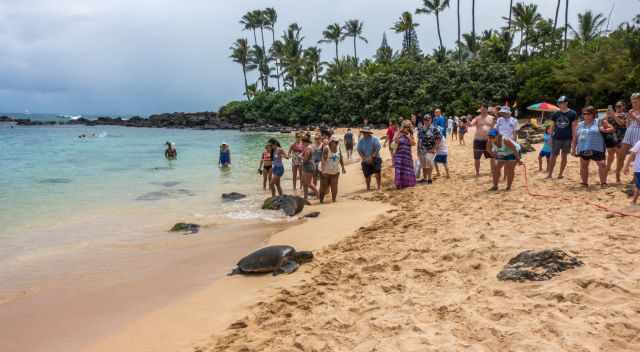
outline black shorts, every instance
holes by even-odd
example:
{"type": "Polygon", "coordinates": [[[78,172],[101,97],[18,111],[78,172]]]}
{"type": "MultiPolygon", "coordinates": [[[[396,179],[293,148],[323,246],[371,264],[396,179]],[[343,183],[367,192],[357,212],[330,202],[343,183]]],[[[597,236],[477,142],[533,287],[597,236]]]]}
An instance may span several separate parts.
{"type": "Polygon", "coordinates": [[[480,160],[483,155],[487,158],[492,158],[492,157],[491,153],[489,153],[487,148],[488,142],[487,140],[474,140],[473,145],[474,160],[480,160]]]}
{"type": "Polygon", "coordinates": [[[350,144],[350,142],[346,142],[345,144],[346,148],[346,150],[352,151],[354,146],[355,145],[351,142],[350,144]]]}
{"type": "Polygon", "coordinates": [[[582,151],[577,155],[584,160],[588,160],[599,161],[605,160],[605,153],[603,152],[592,150],[588,150],[586,151],[582,151]]]}
{"type": "Polygon", "coordinates": [[[552,150],[552,155],[554,156],[558,156],[561,152],[564,154],[569,154],[571,151],[572,146],[572,142],[570,139],[566,140],[552,139],[552,144],[551,142],[552,150]]]}
{"type": "Polygon", "coordinates": [[[365,177],[369,177],[374,174],[377,174],[381,172],[382,163],[382,159],[379,157],[373,159],[373,163],[367,163],[363,161],[361,164],[363,173],[365,177]]]}

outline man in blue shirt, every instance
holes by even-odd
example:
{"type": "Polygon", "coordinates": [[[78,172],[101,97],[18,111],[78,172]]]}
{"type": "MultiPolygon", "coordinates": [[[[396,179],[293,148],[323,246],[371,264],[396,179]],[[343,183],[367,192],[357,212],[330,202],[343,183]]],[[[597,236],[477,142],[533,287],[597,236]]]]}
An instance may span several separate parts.
{"type": "Polygon", "coordinates": [[[361,164],[363,173],[365,177],[368,192],[370,190],[371,176],[375,174],[377,186],[377,190],[381,190],[381,174],[382,160],[379,154],[381,147],[380,143],[377,137],[374,137],[370,127],[366,126],[361,129],[360,134],[362,137],[357,145],[357,150],[362,160],[361,164]]]}
{"type": "Polygon", "coordinates": [[[442,134],[444,138],[446,138],[447,128],[447,121],[446,117],[442,114],[441,110],[437,108],[434,113],[435,113],[435,120],[434,118],[435,125],[439,127],[442,134]]]}

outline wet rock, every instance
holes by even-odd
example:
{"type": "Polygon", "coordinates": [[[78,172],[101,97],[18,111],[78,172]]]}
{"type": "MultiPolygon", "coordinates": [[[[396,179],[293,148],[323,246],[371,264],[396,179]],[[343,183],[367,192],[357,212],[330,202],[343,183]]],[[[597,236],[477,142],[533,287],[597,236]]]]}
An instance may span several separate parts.
{"type": "Polygon", "coordinates": [[[313,212],[309,213],[303,216],[306,218],[317,218],[320,214],[320,212],[313,212]]]}
{"type": "Polygon", "coordinates": [[[38,181],[39,183],[46,184],[62,184],[71,183],[72,181],[71,179],[63,178],[49,178],[45,179],[42,179],[38,181]]]}
{"type": "Polygon", "coordinates": [[[224,200],[233,201],[245,198],[246,196],[247,195],[235,192],[230,192],[232,193],[224,193],[223,192],[222,197],[224,200]]]}
{"type": "Polygon", "coordinates": [[[176,223],[170,230],[170,232],[183,232],[187,234],[195,234],[199,232],[200,226],[201,225],[189,223],[185,223],[179,222],[181,223],[176,223]]]}
{"type": "Polygon", "coordinates": [[[285,195],[280,196],[272,197],[265,200],[263,204],[262,209],[269,210],[282,210],[286,215],[291,216],[298,214],[303,210],[305,205],[309,203],[301,197],[295,196],[285,195]]]}
{"type": "Polygon", "coordinates": [[[559,249],[549,249],[538,251],[526,251],[522,252],[508,262],[497,276],[498,279],[504,281],[542,281],[551,279],[554,276],[563,271],[577,267],[582,266],[583,262],[574,257],[570,256],[565,252],[559,249]]]}

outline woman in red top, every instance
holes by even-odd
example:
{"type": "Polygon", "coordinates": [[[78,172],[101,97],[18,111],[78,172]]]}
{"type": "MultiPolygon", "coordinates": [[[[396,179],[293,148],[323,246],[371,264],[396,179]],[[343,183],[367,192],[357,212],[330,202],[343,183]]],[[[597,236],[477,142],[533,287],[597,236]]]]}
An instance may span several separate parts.
{"type": "Polygon", "coordinates": [[[258,171],[263,177],[263,189],[266,190],[266,185],[271,183],[272,173],[271,171],[272,167],[272,159],[273,149],[271,144],[267,144],[264,151],[263,151],[258,171]]]}
{"type": "Polygon", "coordinates": [[[394,120],[390,120],[389,125],[386,131],[386,139],[384,143],[385,148],[388,145],[391,157],[392,163],[393,161],[393,157],[395,149],[395,146],[394,141],[395,135],[398,129],[397,128],[396,123],[394,120]]]}

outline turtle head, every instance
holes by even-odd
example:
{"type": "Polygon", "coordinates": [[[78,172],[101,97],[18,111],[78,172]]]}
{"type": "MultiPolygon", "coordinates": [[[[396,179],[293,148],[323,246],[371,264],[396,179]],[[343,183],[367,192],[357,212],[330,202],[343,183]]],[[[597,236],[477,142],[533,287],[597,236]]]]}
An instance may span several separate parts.
{"type": "Polygon", "coordinates": [[[292,259],[299,263],[304,263],[312,261],[313,257],[314,257],[312,252],[310,251],[297,251],[293,254],[292,259]]]}

